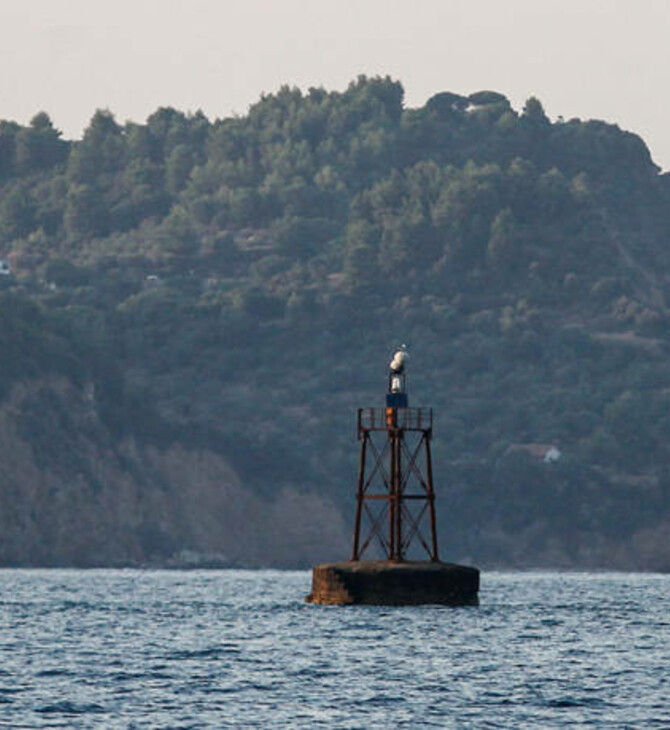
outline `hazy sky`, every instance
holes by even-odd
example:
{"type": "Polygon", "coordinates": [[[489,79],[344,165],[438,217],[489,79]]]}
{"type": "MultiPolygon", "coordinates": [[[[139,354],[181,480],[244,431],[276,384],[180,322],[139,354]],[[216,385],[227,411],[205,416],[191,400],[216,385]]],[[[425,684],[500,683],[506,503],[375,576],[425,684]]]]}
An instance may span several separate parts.
{"type": "Polygon", "coordinates": [[[657,164],[670,170],[670,0],[329,0],[25,0],[0,0],[0,118],[26,123],[37,111],[46,110],[67,138],[78,138],[97,108],[109,108],[120,121],[142,121],[160,106],[172,106],[185,111],[203,110],[210,119],[244,113],[262,92],[273,92],[283,84],[341,90],[359,74],[388,74],[404,83],[407,107],[420,106],[436,92],[449,91],[465,94],[484,89],[502,91],[520,111],[527,96],[537,95],[551,117],[604,119],[643,136],[657,164]]]}

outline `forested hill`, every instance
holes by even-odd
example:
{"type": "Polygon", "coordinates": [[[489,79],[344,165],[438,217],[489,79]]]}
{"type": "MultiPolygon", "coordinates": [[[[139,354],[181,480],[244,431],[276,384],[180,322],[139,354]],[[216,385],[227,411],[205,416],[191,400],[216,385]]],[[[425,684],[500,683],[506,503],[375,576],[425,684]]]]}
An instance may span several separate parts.
{"type": "Polygon", "coordinates": [[[79,142],[65,142],[45,112],[26,126],[0,121],[0,257],[12,271],[0,275],[0,390],[7,427],[0,432],[0,560],[6,563],[88,561],[163,560],[204,547],[197,526],[209,520],[207,551],[258,564],[304,563],[325,534],[304,509],[318,502],[335,558],[346,558],[356,469],[355,408],[383,403],[388,355],[401,341],[410,345],[410,402],[436,408],[435,462],[442,557],[488,564],[670,569],[670,481],[668,435],[670,400],[670,176],[660,173],[641,138],[602,121],[549,120],[535,97],[517,111],[500,92],[438,93],[419,109],[405,108],[401,84],[388,78],[359,78],[343,92],[287,88],[263,97],[243,116],[217,120],[162,107],[143,123],[120,124],[109,111],[97,111],[79,142]],[[49,492],[49,473],[75,492],[79,511],[90,513],[112,503],[121,474],[133,481],[136,500],[166,480],[166,466],[146,466],[187,449],[182,477],[164,489],[181,492],[193,513],[186,528],[157,496],[133,522],[133,501],[118,504],[101,550],[97,527],[67,551],[67,533],[52,550],[42,525],[60,520],[67,505],[49,492]],[[218,536],[209,501],[190,489],[195,453],[223,460],[255,508],[229,515],[233,502],[217,502],[222,528],[218,536]],[[24,489],[16,448],[18,442],[42,477],[24,489]],[[538,445],[557,447],[561,458],[547,464],[538,445]],[[91,466],[102,454],[115,454],[105,473],[91,466]],[[73,438],[94,423],[87,446],[73,438]],[[245,535],[246,553],[229,549],[245,535]],[[5,535],[22,524],[10,546],[5,535]]]}

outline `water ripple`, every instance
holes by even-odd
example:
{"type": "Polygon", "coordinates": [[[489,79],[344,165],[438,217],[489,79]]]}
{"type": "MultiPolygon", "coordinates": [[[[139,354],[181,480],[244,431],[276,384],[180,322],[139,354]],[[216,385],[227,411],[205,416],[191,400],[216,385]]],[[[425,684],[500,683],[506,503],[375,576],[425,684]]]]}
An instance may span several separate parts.
{"type": "Polygon", "coordinates": [[[448,609],[437,607],[322,607],[303,604],[311,576],[306,572],[250,571],[0,571],[3,599],[0,603],[0,727],[347,728],[500,728],[535,727],[670,728],[670,712],[666,699],[670,674],[668,603],[670,576],[560,573],[484,574],[480,608],[448,609]]]}

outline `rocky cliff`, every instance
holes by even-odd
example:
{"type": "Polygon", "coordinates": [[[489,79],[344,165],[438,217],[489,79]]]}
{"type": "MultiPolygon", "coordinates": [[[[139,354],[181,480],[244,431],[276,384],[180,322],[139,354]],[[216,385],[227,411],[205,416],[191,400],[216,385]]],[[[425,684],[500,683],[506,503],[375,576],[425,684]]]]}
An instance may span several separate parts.
{"type": "Polygon", "coordinates": [[[14,383],[0,410],[0,564],[11,566],[107,566],[111,565],[218,566],[299,566],[344,554],[347,532],[337,509],[322,496],[285,489],[272,498],[263,499],[246,490],[229,464],[215,452],[176,444],[159,446],[142,443],[138,435],[117,440],[98,416],[93,387],[80,387],[60,376],[14,383]]]}

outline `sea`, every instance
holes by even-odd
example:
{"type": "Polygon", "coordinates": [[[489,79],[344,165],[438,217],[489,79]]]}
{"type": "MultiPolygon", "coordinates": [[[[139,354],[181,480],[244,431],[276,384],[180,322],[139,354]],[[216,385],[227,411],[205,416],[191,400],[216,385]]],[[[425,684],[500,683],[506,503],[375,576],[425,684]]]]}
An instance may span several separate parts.
{"type": "Polygon", "coordinates": [[[232,570],[174,571],[146,570],[49,570],[0,570],[0,728],[654,728],[670,728],[670,575],[561,572],[483,572],[479,607],[324,607],[304,603],[311,581],[310,571],[232,570]]]}

